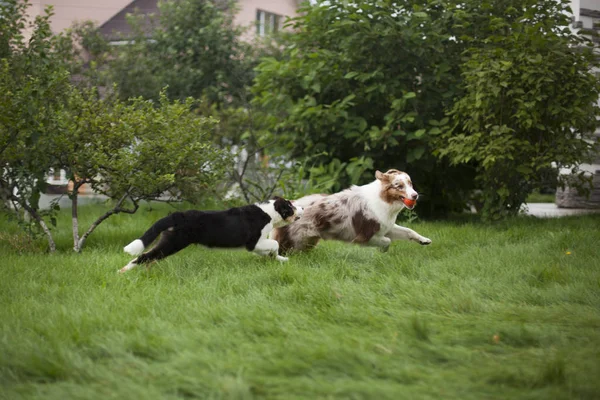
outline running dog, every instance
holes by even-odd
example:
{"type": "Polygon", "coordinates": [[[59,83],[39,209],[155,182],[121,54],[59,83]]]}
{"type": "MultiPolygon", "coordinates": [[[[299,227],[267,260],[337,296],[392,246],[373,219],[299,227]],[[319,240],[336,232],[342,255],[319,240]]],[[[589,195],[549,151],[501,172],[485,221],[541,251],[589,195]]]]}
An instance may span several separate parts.
{"type": "Polygon", "coordinates": [[[124,247],[124,251],[129,254],[138,256],[118,271],[123,273],[139,265],[164,258],[177,252],[192,244],[199,244],[207,247],[226,248],[243,248],[264,256],[274,256],[281,261],[287,261],[287,257],[283,257],[278,254],[279,245],[276,241],[268,238],[268,234],[274,228],[282,227],[299,219],[303,211],[301,207],[296,206],[289,201],[282,198],[277,197],[267,202],[244,206],[222,211],[207,211],[191,210],[183,212],[176,212],[159,220],[153,225],[139,238],[124,247]],[[156,245],[146,253],[141,253],[161,234],[160,239],[156,245]]]}
{"type": "Polygon", "coordinates": [[[294,250],[303,250],[315,247],[320,239],[342,241],[377,247],[386,252],[393,240],[412,240],[424,245],[429,245],[431,240],[408,228],[395,224],[398,213],[405,207],[413,208],[419,195],[413,188],[409,175],[395,169],[391,169],[384,173],[377,171],[373,182],[362,186],[354,186],[341,192],[330,195],[311,195],[295,200],[295,204],[304,208],[304,213],[299,220],[288,226],[275,228],[271,234],[272,238],[279,242],[279,249],[284,253],[294,250]]]}

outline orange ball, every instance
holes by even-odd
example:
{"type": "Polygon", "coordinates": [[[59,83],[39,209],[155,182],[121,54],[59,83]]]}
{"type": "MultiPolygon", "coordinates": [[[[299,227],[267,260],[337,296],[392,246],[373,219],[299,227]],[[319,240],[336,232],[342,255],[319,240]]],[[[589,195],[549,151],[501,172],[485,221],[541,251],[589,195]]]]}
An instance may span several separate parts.
{"type": "Polygon", "coordinates": [[[415,206],[416,202],[416,200],[413,200],[404,198],[402,201],[407,207],[412,208],[415,206]]]}

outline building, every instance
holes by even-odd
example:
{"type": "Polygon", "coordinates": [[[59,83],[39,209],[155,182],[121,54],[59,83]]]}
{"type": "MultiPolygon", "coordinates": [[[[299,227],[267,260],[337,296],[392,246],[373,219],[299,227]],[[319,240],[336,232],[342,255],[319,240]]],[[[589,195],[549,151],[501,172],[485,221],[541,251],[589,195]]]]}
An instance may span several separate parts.
{"type": "MultiPolygon", "coordinates": [[[[122,32],[127,33],[129,28],[126,23],[126,15],[137,10],[142,13],[152,13],[158,10],[157,4],[159,0],[105,0],[101,1],[93,0],[30,0],[29,16],[32,20],[39,15],[43,15],[46,6],[52,6],[54,14],[50,21],[53,32],[58,33],[70,27],[73,23],[88,20],[95,22],[102,32],[110,39],[114,32],[122,32]]],[[[265,35],[280,29],[286,17],[292,17],[297,15],[297,8],[302,0],[237,0],[238,11],[235,17],[235,23],[241,26],[249,28],[244,39],[251,40],[257,35],[265,35]]],[[[26,29],[25,33],[26,37],[30,32],[26,29]]]]}
{"type": "MultiPolygon", "coordinates": [[[[30,6],[28,10],[29,17],[32,21],[36,17],[44,14],[44,10],[49,6],[52,6],[54,15],[50,18],[50,24],[54,33],[58,33],[70,27],[74,22],[87,20],[91,20],[99,25],[105,22],[116,14],[128,4],[131,0],[105,0],[101,2],[93,0],[29,0],[30,6]]],[[[31,32],[26,30],[24,35],[28,36],[31,32]]]]}

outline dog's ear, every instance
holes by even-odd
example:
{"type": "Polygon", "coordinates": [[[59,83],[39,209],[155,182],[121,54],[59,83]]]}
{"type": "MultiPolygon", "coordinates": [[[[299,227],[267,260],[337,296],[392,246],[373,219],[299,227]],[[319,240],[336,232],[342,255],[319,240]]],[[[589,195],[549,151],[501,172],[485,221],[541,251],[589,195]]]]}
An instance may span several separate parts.
{"type": "Polygon", "coordinates": [[[375,174],[376,179],[377,179],[384,182],[388,182],[389,180],[389,176],[383,173],[378,170],[377,170],[375,174]]]}
{"type": "Polygon", "coordinates": [[[273,198],[275,199],[274,206],[275,210],[281,215],[283,219],[285,219],[293,215],[294,215],[295,211],[294,207],[290,201],[278,196],[277,196],[273,198]]]}

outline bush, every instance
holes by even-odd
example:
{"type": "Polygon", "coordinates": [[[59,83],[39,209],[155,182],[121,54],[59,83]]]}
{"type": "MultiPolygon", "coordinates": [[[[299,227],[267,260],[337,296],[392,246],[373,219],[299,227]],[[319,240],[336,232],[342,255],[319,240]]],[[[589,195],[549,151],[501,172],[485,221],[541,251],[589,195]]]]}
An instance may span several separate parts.
{"type": "Polygon", "coordinates": [[[27,43],[21,33],[27,22],[26,11],[28,4],[16,1],[0,2],[0,15],[11,17],[0,18],[0,130],[0,194],[3,201],[17,215],[29,214],[45,233],[52,251],[55,247],[48,221],[54,222],[53,216],[39,209],[38,201],[46,186],[46,174],[52,168],[65,169],[74,186],[71,192],[74,250],[80,251],[87,237],[106,217],[121,212],[135,212],[139,201],[159,198],[196,200],[206,192],[212,192],[228,164],[228,154],[212,145],[210,133],[215,123],[214,119],[199,117],[192,109],[195,103],[192,99],[169,102],[163,92],[156,102],[137,98],[127,101],[119,100],[112,89],[102,97],[96,88],[78,87],[71,83],[75,51],[70,46],[69,36],[53,36],[49,26],[50,9],[31,23],[32,37],[27,43]],[[80,238],[77,210],[78,190],[84,183],[115,200],[114,208],[97,219],[80,238]]]}
{"type": "Polygon", "coordinates": [[[465,54],[470,58],[462,66],[464,94],[458,98],[451,110],[452,124],[436,144],[436,154],[449,159],[453,165],[472,164],[476,168],[478,185],[483,191],[483,216],[490,220],[517,213],[529,194],[547,184],[545,177],[550,169],[571,168],[576,172],[578,164],[590,154],[594,146],[592,138],[599,109],[596,102],[600,94],[600,83],[590,70],[596,63],[591,49],[569,31],[568,25],[567,4],[554,1],[537,2],[537,7],[519,9],[508,7],[504,16],[494,14],[488,17],[486,46],[470,48],[465,54]]]}

